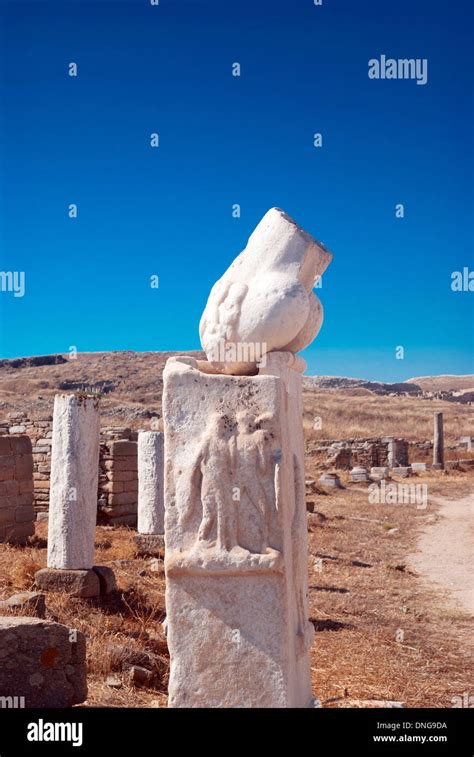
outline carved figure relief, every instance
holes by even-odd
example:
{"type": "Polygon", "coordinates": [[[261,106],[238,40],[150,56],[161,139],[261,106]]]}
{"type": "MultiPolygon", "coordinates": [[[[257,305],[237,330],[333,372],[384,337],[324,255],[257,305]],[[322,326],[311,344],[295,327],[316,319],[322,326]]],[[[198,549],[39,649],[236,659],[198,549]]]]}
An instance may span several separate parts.
{"type": "Polygon", "coordinates": [[[184,529],[193,535],[194,541],[191,549],[174,560],[181,568],[206,565],[208,570],[213,567],[231,570],[238,565],[242,570],[260,568],[277,569],[282,560],[281,552],[272,543],[272,535],[278,527],[276,484],[281,453],[273,441],[273,433],[264,425],[271,425],[272,419],[265,414],[256,418],[250,410],[242,410],[233,417],[218,413],[213,414],[198,444],[196,454],[187,479],[182,481],[178,502],[186,501],[186,508],[180,512],[179,521],[184,529]]]}

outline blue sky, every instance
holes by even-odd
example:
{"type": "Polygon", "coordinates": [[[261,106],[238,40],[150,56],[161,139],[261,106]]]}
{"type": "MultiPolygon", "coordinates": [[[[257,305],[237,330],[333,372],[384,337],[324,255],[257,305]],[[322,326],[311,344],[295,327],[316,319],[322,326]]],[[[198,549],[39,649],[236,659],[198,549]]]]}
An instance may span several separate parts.
{"type": "Polygon", "coordinates": [[[474,292],[452,292],[451,272],[473,267],[472,14],[469,2],[328,0],[315,7],[312,0],[193,0],[162,0],[156,8],[147,1],[0,2],[0,231],[1,271],[25,271],[25,296],[0,291],[0,356],[7,357],[68,351],[137,350],[185,350],[199,348],[198,323],[211,286],[240,251],[259,219],[272,206],[282,207],[335,254],[318,293],[325,309],[325,321],[317,340],[305,352],[309,372],[396,381],[415,375],[474,372],[474,292]],[[369,80],[368,61],[383,54],[395,58],[427,58],[428,82],[422,87],[413,80],[369,80]],[[68,218],[68,204],[77,203],[78,218],[68,218]],[[152,132],[159,133],[160,148],[149,147],[152,132]],[[313,133],[323,134],[323,147],[313,147],[313,133]],[[68,63],[77,62],[78,77],[68,76],[68,63]],[[395,218],[396,204],[404,203],[405,218],[395,218]],[[232,77],[232,63],[241,63],[241,77],[232,77]],[[159,289],[150,288],[150,275],[159,275],[159,289]],[[231,217],[234,203],[241,205],[241,218],[231,217]],[[404,359],[395,358],[398,346],[404,347],[404,359]]]}

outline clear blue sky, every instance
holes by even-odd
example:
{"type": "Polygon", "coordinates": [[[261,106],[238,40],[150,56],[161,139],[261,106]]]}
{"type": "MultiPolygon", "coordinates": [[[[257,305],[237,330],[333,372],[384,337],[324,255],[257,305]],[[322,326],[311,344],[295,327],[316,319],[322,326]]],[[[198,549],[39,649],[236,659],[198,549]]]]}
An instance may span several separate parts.
{"type": "Polygon", "coordinates": [[[467,0],[324,0],[321,8],[309,0],[161,0],[157,8],[145,1],[0,2],[0,230],[1,270],[26,272],[25,297],[0,292],[0,353],[2,357],[65,352],[74,344],[79,351],[121,350],[183,350],[199,348],[198,323],[211,286],[240,251],[258,220],[272,206],[282,207],[334,253],[319,293],[326,313],[320,336],[305,353],[310,373],[397,380],[416,375],[473,372],[474,292],[452,292],[451,272],[473,267],[473,222],[472,3],[467,0]],[[428,83],[422,87],[412,80],[369,80],[368,61],[380,56],[428,59],[428,83]],[[313,133],[323,133],[323,148],[313,148],[313,133]],[[68,218],[69,203],[78,203],[78,219],[68,218]],[[160,134],[160,148],[149,147],[151,132],[160,134]],[[395,218],[395,204],[405,205],[405,219],[395,218]],[[241,78],[230,75],[233,61],[241,64],[241,78]],[[68,63],[77,62],[78,78],[68,76],[68,63]],[[149,287],[152,274],[160,276],[159,290],[149,287]],[[232,204],[241,204],[241,218],[232,218],[232,204]],[[394,357],[397,345],[404,347],[404,360],[394,357]]]}

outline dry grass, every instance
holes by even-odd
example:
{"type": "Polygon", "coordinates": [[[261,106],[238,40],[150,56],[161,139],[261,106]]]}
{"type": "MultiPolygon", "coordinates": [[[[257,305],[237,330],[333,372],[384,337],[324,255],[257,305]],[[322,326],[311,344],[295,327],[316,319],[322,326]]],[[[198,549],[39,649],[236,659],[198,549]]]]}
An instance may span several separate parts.
{"type": "Polygon", "coordinates": [[[474,406],[443,401],[406,397],[386,397],[366,392],[363,397],[351,390],[326,390],[303,393],[305,435],[308,440],[361,438],[387,436],[402,437],[410,441],[421,441],[433,439],[433,412],[442,411],[444,415],[445,442],[449,445],[457,441],[460,436],[472,434],[474,423],[474,406]],[[319,417],[321,421],[321,429],[314,429],[315,421],[319,417]]]}
{"type": "MultiPolygon", "coordinates": [[[[370,505],[364,485],[348,485],[346,489],[327,496],[312,497],[319,515],[310,515],[310,600],[311,616],[316,628],[316,640],[311,653],[314,690],[326,706],[344,706],[344,699],[387,699],[405,701],[408,707],[452,707],[451,698],[472,688],[472,620],[461,611],[446,604],[442,592],[427,590],[407,566],[407,555],[416,550],[417,532],[436,512],[436,507],[430,502],[427,510],[418,510],[413,506],[370,505]],[[399,529],[389,534],[389,527],[399,529]]],[[[419,478],[428,483],[430,496],[462,497],[472,490],[474,475],[455,473],[449,476],[424,474],[419,478]]],[[[310,462],[308,473],[318,474],[310,462]]]]}
{"type": "MultiPolygon", "coordinates": [[[[134,532],[126,528],[97,527],[95,564],[111,566],[116,574],[119,591],[116,595],[92,600],[75,599],[62,594],[47,594],[47,619],[63,623],[86,634],[87,640],[88,675],[89,694],[87,706],[139,707],[166,706],[169,659],[165,635],[161,623],[165,617],[164,600],[164,572],[162,563],[135,557],[133,538],[134,532]],[[130,685],[127,672],[121,668],[126,663],[146,665],[155,675],[153,688],[143,689],[130,685]],[[111,688],[107,683],[107,676],[113,673],[122,680],[122,689],[111,688]],[[152,571],[151,564],[159,569],[152,571]]],[[[32,588],[35,571],[46,565],[46,547],[47,525],[36,524],[37,533],[32,546],[23,548],[0,544],[0,597],[4,598],[18,591],[32,588]]]]}
{"type": "MultiPolygon", "coordinates": [[[[427,591],[407,567],[407,555],[416,549],[417,530],[437,512],[431,503],[426,511],[407,506],[369,505],[364,485],[348,485],[345,490],[309,497],[315,502],[315,514],[308,514],[309,537],[310,613],[317,635],[310,654],[314,691],[327,707],[343,706],[350,699],[392,699],[405,701],[408,707],[451,707],[451,697],[469,689],[472,672],[467,661],[472,623],[462,612],[446,604],[441,594],[427,591]],[[404,632],[404,642],[395,640],[398,629],[404,632]],[[389,527],[399,530],[389,535],[389,527]]],[[[72,599],[60,594],[47,594],[47,617],[83,631],[87,636],[89,693],[87,706],[130,707],[165,706],[169,667],[166,640],[161,623],[165,616],[164,594],[165,584],[162,564],[134,557],[133,530],[97,527],[96,563],[113,567],[119,586],[118,595],[94,600],[72,599]],[[156,677],[152,688],[142,689],[130,685],[123,665],[144,664],[152,669],[156,677]],[[111,688],[106,682],[110,673],[121,677],[122,688],[111,688]]],[[[0,596],[5,597],[32,586],[35,571],[46,564],[46,525],[38,524],[33,546],[20,548],[0,544],[0,596]]],[[[473,473],[421,475],[429,484],[430,495],[465,496],[474,481],[473,473]]],[[[307,460],[307,476],[318,476],[314,458],[307,460]]]]}

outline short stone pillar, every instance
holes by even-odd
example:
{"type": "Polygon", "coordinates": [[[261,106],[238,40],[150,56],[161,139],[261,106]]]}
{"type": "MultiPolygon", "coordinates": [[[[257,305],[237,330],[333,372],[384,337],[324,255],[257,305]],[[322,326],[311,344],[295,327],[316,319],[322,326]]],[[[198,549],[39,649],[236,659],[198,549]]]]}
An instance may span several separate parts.
{"type": "Polygon", "coordinates": [[[433,454],[433,469],[444,469],[444,441],[443,418],[443,412],[436,412],[434,415],[434,431],[433,454]]]}
{"type": "Polygon", "coordinates": [[[313,636],[313,627],[308,618],[307,577],[307,546],[301,380],[304,361],[288,352],[267,353],[266,365],[255,375],[214,375],[204,372],[210,365],[190,357],[169,358],[164,373],[163,409],[165,433],[165,520],[168,642],[171,660],[169,707],[283,708],[313,706],[308,652],[313,636]]]}
{"type": "Polygon", "coordinates": [[[397,457],[396,453],[397,451],[396,446],[397,448],[396,442],[394,438],[388,438],[388,460],[387,460],[389,468],[394,468],[397,464],[397,457]]]}
{"type": "Polygon", "coordinates": [[[353,467],[350,472],[351,482],[367,482],[370,480],[368,474],[367,469],[361,466],[353,467]]]}
{"type": "Polygon", "coordinates": [[[325,486],[332,488],[342,488],[341,481],[337,473],[326,472],[321,475],[319,479],[319,483],[325,486]]]}
{"type": "Polygon", "coordinates": [[[143,431],[138,434],[138,534],[135,539],[138,554],[161,554],[164,547],[164,488],[163,484],[164,468],[164,432],[152,431],[143,431]]]}
{"type": "Polygon", "coordinates": [[[54,622],[49,622],[36,617],[0,617],[0,688],[2,708],[62,708],[83,703],[87,697],[86,640],[84,634],[76,629],[54,622]]]}
{"type": "Polygon", "coordinates": [[[98,398],[71,394],[67,395],[56,395],[54,406],[51,469],[50,505],[48,524],[48,568],[38,571],[35,577],[36,587],[47,590],[66,591],[77,596],[91,597],[100,593],[101,579],[93,570],[98,483],[100,419],[98,398]]]}
{"type": "Polygon", "coordinates": [[[54,406],[48,544],[48,567],[59,569],[84,570],[93,568],[95,531],[97,513],[100,419],[98,405],[100,400],[79,395],[56,395],[54,406]]]}

